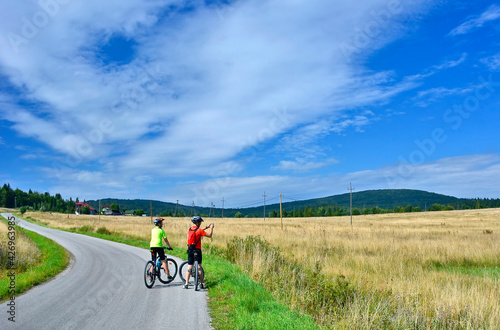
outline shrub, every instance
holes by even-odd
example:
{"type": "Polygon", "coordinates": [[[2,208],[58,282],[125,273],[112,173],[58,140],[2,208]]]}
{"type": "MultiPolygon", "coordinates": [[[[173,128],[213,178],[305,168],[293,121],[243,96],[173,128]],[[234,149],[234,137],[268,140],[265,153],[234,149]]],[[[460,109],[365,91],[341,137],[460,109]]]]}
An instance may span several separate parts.
{"type": "Polygon", "coordinates": [[[77,231],[82,232],[94,232],[94,227],[93,227],[89,225],[84,225],[77,229],[77,231]]]}
{"type": "Polygon", "coordinates": [[[20,208],[20,213],[23,214],[28,210],[28,207],[27,206],[23,206],[21,207],[20,208]]]}
{"type": "Polygon", "coordinates": [[[96,232],[97,233],[99,234],[110,235],[112,234],[107,228],[103,226],[104,227],[99,227],[96,232]]]}

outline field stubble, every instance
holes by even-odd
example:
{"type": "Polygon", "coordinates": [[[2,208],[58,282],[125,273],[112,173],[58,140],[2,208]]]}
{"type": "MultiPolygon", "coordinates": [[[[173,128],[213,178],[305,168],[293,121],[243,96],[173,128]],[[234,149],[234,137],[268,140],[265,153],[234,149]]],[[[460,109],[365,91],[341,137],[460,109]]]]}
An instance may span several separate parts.
{"type": "MultiPolygon", "coordinates": [[[[491,328],[500,328],[500,305],[498,297],[500,290],[500,209],[471,210],[389,214],[355,216],[351,227],[349,217],[311,218],[284,218],[282,231],[280,218],[264,219],[244,218],[240,219],[226,218],[206,218],[206,223],[215,222],[214,236],[209,246],[223,247],[235,237],[259,237],[280,248],[285,256],[294,259],[310,269],[320,269],[325,275],[336,277],[343,275],[354,285],[367,292],[387,291],[404,306],[418,311],[419,315],[429,318],[436,318],[439,314],[458,315],[465,313],[478,324],[491,328]]],[[[89,226],[96,228],[105,227],[109,230],[136,236],[149,240],[152,225],[150,217],[83,216],[29,212],[24,215],[52,226],[68,229],[89,226]]],[[[166,218],[165,227],[170,243],[181,248],[185,247],[187,229],[191,224],[188,218],[166,218]]],[[[363,312],[360,304],[358,314],[352,318],[359,317],[363,312]]],[[[351,313],[355,312],[356,308],[352,308],[351,313]]]]}

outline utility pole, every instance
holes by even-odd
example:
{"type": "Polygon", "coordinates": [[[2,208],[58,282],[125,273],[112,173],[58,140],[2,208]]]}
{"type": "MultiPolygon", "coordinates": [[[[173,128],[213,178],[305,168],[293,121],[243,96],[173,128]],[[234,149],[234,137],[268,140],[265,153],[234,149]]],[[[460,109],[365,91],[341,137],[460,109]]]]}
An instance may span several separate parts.
{"type": "Polygon", "coordinates": [[[222,220],[223,218],[224,204],[225,200],[223,196],[222,203],[222,220]]]}
{"type": "Polygon", "coordinates": [[[177,200],[176,208],[175,213],[175,215],[173,216],[177,217],[178,215],[178,210],[179,200],[177,200]]]}
{"type": "Polygon", "coordinates": [[[152,203],[152,199],[150,202],[151,217],[151,223],[153,223],[153,212],[152,203]]]}
{"type": "Polygon", "coordinates": [[[99,220],[100,222],[101,208],[101,202],[99,199],[99,208],[98,212],[99,216],[99,220]]]}
{"type": "Polygon", "coordinates": [[[264,215],[263,213],[264,220],[264,222],[266,217],[265,206],[266,194],[264,190],[264,196],[263,194],[264,200],[264,215]]]}
{"type": "Polygon", "coordinates": [[[283,231],[283,227],[282,212],[282,196],[280,192],[280,212],[281,224],[281,228],[283,231]]]}
{"type": "Polygon", "coordinates": [[[351,227],[352,225],[352,191],[356,188],[353,188],[351,183],[350,182],[350,187],[347,189],[350,190],[350,215],[351,227]]]}
{"type": "Polygon", "coordinates": [[[15,209],[17,209],[17,196],[15,196],[15,209]]]}

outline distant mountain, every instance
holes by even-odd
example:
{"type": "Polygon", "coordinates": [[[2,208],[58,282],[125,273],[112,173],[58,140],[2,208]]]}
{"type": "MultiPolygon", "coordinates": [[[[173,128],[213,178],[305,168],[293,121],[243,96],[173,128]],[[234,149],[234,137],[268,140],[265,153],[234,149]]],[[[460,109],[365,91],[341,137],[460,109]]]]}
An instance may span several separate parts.
{"type": "MultiPolygon", "coordinates": [[[[433,204],[437,204],[459,208],[473,208],[477,203],[477,199],[462,199],[450,196],[418,190],[402,189],[384,189],[380,190],[370,190],[352,193],[353,208],[357,208],[361,211],[365,209],[377,207],[391,210],[400,206],[405,207],[409,205],[413,207],[419,207],[423,210],[429,209],[433,204]]],[[[348,209],[350,202],[350,193],[327,197],[282,203],[282,208],[289,213],[293,211],[306,208],[321,208],[348,209]]],[[[199,214],[206,216],[221,216],[222,208],[214,208],[190,206],[168,202],[152,201],[153,214],[173,215],[176,213],[188,216],[199,214]]],[[[105,205],[118,204],[121,210],[143,210],[149,214],[151,201],[147,200],[133,199],[135,200],[106,198],[101,200],[101,208],[105,205]]],[[[239,212],[243,216],[262,217],[264,213],[264,205],[258,207],[244,208],[228,208],[223,210],[225,217],[233,217],[239,212]]],[[[481,199],[481,207],[500,207],[500,199],[481,199]]],[[[271,212],[275,211],[279,213],[280,207],[279,203],[265,205],[266,217],[271,212]]],[[[99,201],[92,200],[87,202],[91,203],[96,209],[99,205],[99,201]]]]}

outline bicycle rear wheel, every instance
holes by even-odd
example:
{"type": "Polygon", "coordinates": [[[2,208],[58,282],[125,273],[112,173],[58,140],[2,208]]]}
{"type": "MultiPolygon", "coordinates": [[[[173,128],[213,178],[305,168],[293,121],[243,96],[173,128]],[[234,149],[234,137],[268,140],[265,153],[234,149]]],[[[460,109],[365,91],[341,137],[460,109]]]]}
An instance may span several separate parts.
{"type": "Polygon", "coordinates": [[[177,264],[175,260],[167,257],[166,261],[167,265],[170,275],[173,278],[169,279],[168,278],[167,274],[162,264],[160,271],[160,273],[158,276],[159,281],[164,284],[167,284],[173,281],[177,274],[178,268],[177,264]]]}
{"type": "Polygon", "coordinates": [[[155,279],[153,263],[152,261],[148,261],[146,264],[144,271],[144,281],[147,288],[151,288],[154,285],[155,279]],[[153,268],[153,272],[151,272],[151,268],[153,268]]]}

